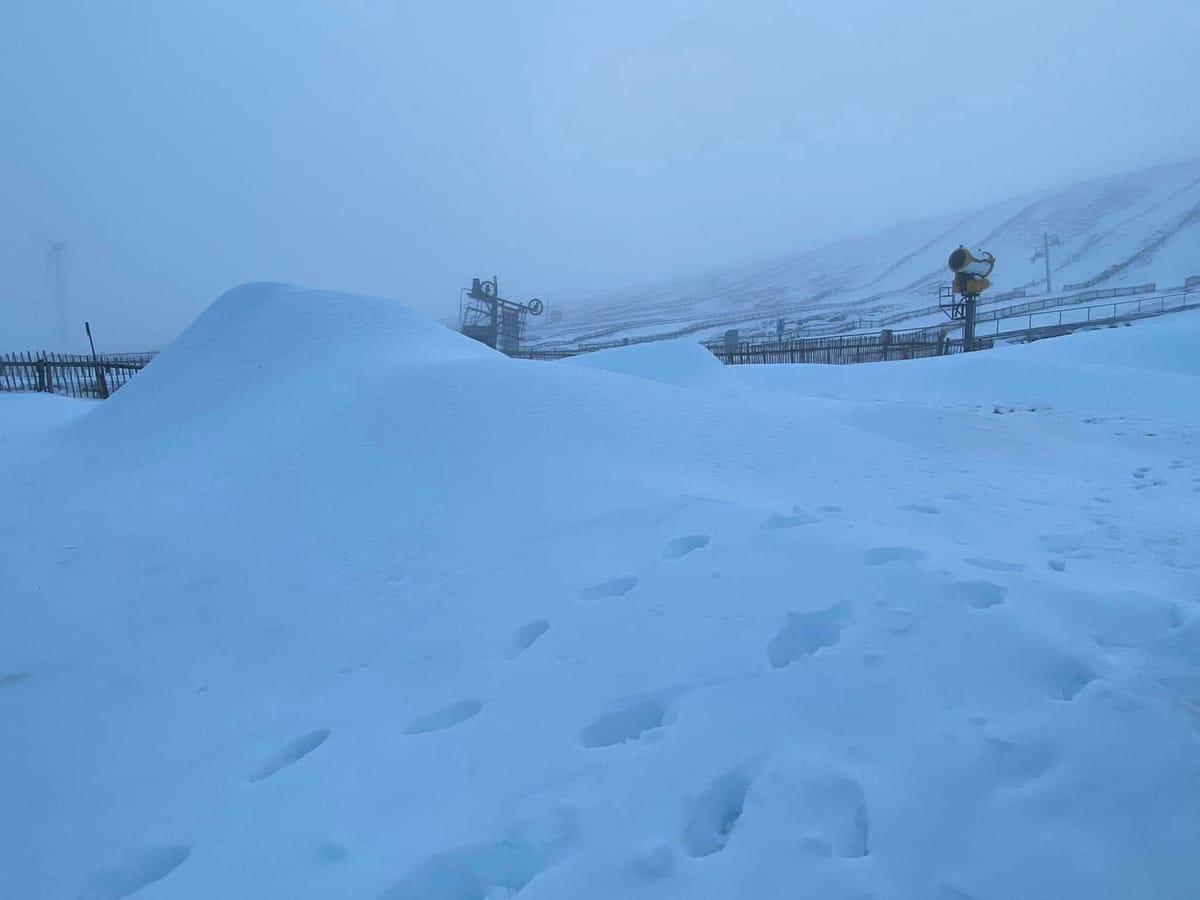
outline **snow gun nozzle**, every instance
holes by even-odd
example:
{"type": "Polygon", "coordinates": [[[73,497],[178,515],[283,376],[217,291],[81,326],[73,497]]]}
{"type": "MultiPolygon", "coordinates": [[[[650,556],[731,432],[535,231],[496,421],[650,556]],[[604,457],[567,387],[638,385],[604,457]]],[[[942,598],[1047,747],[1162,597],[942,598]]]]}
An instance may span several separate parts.
{"type": "Polygon", "coordinates": [[[991,272],[994,267],[995,259],[991,253],[986,251],[979,251],[979,256],[974,255],[964,247],[960,246],[950,254],[948,265],[949,269],[956,274],[965,274],[985,279],[991,272]]]}

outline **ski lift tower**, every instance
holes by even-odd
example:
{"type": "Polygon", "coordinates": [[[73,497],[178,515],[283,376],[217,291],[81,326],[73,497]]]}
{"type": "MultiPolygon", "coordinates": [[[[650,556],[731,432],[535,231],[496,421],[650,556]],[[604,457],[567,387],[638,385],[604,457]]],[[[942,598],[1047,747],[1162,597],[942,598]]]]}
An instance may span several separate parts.
{"type": "Polygon", "coordinates": [[[941,287],[939,297],[939,305],[951,320],[963,320],[963,349],[968,352],[975,349],[975,329],[977,304],[980,294],[991,285],[989,278],[995,264],[995,257],[990,252],[980,251],[978,258],[961,245],[949,257],[948,266],[955,276],[951,285],[941,287]]]}
{"type": "Polygon", "coordinates": [[[471,289],[463,289],[460,299],[460,316],[463,334],[509,355],[518,353],[527,315],[539,316],[543,313],[544,303],[535,297],[526,304],[502,299],[498,293],[498,280],[494,275],[492,280],[473,279],[471,289]]]}

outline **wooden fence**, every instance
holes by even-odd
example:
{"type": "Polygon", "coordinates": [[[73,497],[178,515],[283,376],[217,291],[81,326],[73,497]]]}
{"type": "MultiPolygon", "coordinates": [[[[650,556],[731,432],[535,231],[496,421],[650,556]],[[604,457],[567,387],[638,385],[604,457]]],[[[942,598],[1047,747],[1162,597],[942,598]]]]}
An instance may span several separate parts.
{"type": "MultiPolygon", "coordinates": [[[[728,364],[774,363],[847,364],[925,358],[963,352],[962,339],[948,337],[943,329],[920,329],[906,332],[883,331],[871,334],[842,335],[779,341],[743,342],[730,346],[722,342],[710,342],[704,345],[722,362],[728,364]]],[[[515,354],[521,358],[539,360],[556,360],[591,351],[583,347],[528,350],[515,354]]],[[[976,349],[988,349],[993,345],[990,339],[976,339],[976,349]]]]}
{"type": "Polygon", "coordinates": [[[0,391],[15,392],[45,392],[81,398],[106,398],[126,383],[135,374],[147,365],[154,355],[150,353],[101,355],[96,356],[25,352],[0,355],[0,391]]]}

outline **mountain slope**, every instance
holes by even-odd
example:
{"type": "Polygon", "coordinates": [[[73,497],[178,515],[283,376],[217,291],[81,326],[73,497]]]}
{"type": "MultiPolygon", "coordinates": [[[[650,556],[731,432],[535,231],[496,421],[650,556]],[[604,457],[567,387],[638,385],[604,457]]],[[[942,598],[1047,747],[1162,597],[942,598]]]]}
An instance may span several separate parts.
{"type": "Polygon", "coordinates": [[[688,328],[700,336],[712,336],[727,326],[774,332],[777,318],[786,318],[788,330],[884,316],[936,303],[937,285],[949,283],[946,258],[959,243],[987,248],[998,256],[994,292],[1027,289],[1031,295],[1044,290],[1044,262],[1030,259],[1047,231],[1062,242],[1051,249],[1053,287],[1058,291],[1068,284],[1107,287],[1157,281],[1162,287],[1178,285],[1188,276],[1200,274],[1200,160],[1148,169],[1003,203],[973,214],[898,227],[870,237],[845,241],[772,264],[746,268],[707,279],[601,294],[552,305],[553,315],[544,322],[530,319],[530,341],[535,344],[597,342],[688,328]]]}

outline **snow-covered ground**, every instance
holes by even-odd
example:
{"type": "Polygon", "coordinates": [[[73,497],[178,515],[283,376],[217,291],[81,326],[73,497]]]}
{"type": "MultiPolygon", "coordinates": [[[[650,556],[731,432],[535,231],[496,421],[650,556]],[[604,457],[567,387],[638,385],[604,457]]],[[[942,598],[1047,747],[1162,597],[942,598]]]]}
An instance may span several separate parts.
{"type": "Polygon", "coordinates": [[[1200,313],[970,355],[866,366],[722,367],[699,346],[667,342],[549,364],[507,359],[390,302],[259,285],[228,293],[143,373],[105,403],[0,397],[0,465],[0,896],[8,900],[202,898],[449,900],[660,900],[1196,898],[1200,880],[1200,313]]]}
{"type": "Polygon", "coordinates": [[[986,248],[997,256],[994,293],[1026,289],[1031,297],[1045,292],[1045,262],[1033,257],[1047,232],[1059,241],[1050,250],[1053,288],[1060,292],[1068,285],[1105,289],[1156,282],[1160,288],[1177,287],[1200,270],[1200,159],[1077,184],[954,216],[900,226],[879,234],[840,242],[787,259],[687,281],[625,290],[547,297],[553,316],[528,321],[528,338],[532,344],[588,344],[693,328],[697,338],[717,337],[724,328],[737,327],[751,333],[774,334],[779,317],[789,332],[876,319],[937,304],[937,288],[951,279],[945,261],[959,243],[986,248]]]}

